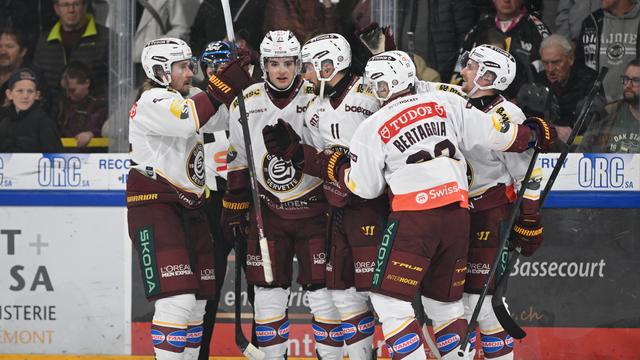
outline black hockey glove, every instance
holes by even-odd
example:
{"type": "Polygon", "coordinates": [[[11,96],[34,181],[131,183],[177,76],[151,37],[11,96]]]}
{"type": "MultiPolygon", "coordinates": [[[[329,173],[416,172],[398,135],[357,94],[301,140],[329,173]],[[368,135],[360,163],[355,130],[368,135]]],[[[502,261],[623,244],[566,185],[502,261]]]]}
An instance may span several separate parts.
{"type": "Polygon", "coordinates": [[[397,48],[394,39],[392,31],[390,26],[383,27],[381,28],[378,23],[374,22],[358,30],[354,33],[358,38],[374,56],[385,51],[396,50],[397,48]]]}
{"type": "Polygon", "coordinates": [[[223,207],[221,217],[221,224],[225,241],[236,241],[238,236],[245,240],[248,233],[250,208],[251,206],[251,195],[248,189],[236,192],[227,191],[224,195],[222,201],[223,207]]]}
{"type": "Polygon", "coordinates": [[[527,257],[533,255],[543,242],[543,227],[541,223],[541,215],[539,211],[539,201],[524,199],[521,206],[519,218],[513,229],[513,247],[521,247],[521,254],[527,257]]]}

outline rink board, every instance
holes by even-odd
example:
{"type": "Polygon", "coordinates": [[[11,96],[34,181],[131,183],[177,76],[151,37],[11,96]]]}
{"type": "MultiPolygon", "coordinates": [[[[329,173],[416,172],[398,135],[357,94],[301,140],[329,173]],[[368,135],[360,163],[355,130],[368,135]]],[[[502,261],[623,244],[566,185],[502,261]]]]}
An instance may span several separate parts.
{"type": "MultiPolygon", "coordinates": [[[[142,294],[139,270],[127,236],[123,191],[130,162],[125,154],[0,154],[0,307],[0,354],[71,354],[152,355],[147,337],[152,308],[142,294]],[[42,319],[33,313],[33,305],[56,310],[54,318],[42,319]],[[29,320],[15,318],[15,306],[32,306],[29,320]],[[4,310],[8,306],[12,317],[4,310]]],[[[517,345],[517,358],[635,358],[634,340],[640,339],[640,301],[640,278],[636,274],[640,264],[639,246],[640,156],[613,154],[569,154],[543,212],[545,219],[545,244],[534,257],[520,259],[514,271],[508,295],[511,312],[530,335],[517,345]]],[[[290,315],[292,322],[292,357],[305,357],[312,353],[307,307],[300,288],[293,286],[290,315]]],[[[232,341],[233,277],[227,277],[220,307],[222,313],[212,343],[212,354],[223,357],[239,355],[232,341]]],[[[538,160],[546,177],[550,174],[558,154],[547,154],[538,160]]],[[[243,312],[251,311],[243,296],[243,312]]],[[[377,328],[376,341],[383,339],[377,328]]],[[[233,273],[231,260],[228,273],[233,273]]]]}

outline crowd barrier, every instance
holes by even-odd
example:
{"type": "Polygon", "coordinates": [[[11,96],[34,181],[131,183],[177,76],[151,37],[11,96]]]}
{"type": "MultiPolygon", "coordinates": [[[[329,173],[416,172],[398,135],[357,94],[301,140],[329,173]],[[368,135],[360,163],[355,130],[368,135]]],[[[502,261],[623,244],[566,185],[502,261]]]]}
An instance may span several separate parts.
{"type": "MultiPolygon", "coordinates": [[[[141,278],[126,229],[124,190],[130,162],[126,154],[0,154],[0,343],[0,354],[73,354],[152,355],[148,332],[153,309],[142,294],[141,278]]],[[[508,296],[511,313],[529,334],[524,340],[516,343],[516,359],[637,359],[635,344],[640,337],[640,279],[635,272],[640,266],[640,210],[640,155],[614,154],[569,154],[544,208],[545,244],[534,257],[519,259],[513,271],[508,296]]],[[[290,301],[291,339],[290,357],[314,357],[307,303],[299,286],[294,285],[290,301]]],[[[223,290],[219,320],[212,343],[212,355],[224,356],[240,355],[231,340],[233,336],[233,261],[229,261],[229,274],[223,290]]],[[[549,176],[558,154],[546,154],[538,160],[545,176],[549,176]]],[[[241,299],[245,318],[250,315],[244,291],[241,299]]],[[[382,345],[382,335],[377,328],[375,342],[382,345]]],[[[249,334],[249,320],[245,319],[245,333],[249,334]]],[[[389,356],[380,345],[380,356],[389,356]]]]}

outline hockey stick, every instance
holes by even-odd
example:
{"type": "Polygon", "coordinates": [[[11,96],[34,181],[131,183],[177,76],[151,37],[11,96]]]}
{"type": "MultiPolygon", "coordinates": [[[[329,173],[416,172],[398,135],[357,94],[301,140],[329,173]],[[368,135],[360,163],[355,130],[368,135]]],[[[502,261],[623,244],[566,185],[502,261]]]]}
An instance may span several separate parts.
{"type": "MultiPolygon", "coordinates": [[[[247,114],[243,95],[241,92],[237,97],[238,104],[240,112],[240,121],[242,128],[249,173],[251,189],[252,199],[255,209],[256,224],[265,281],[270,285],[273,281],[273,276],[267,240],[265,235],[262,214],[260,207],[260,201],[258,193],[258,186],[250,135],[247,119],[247,114]]],[[[221,0],[224,14],[227,37],[231,45],[232,55],[233,58],[237,57],[237,51],[235,47],[235,35],[234,33],[229,0],[221,0]]]]}
{"type": "Polygon", "coordinates": [[[238,348],[245,357],[252,360],[260,360],[264,359],[265,355],[264,353],[248,341],[243,332],[241,326],[241,290],[242,276],[241,271],[242,253],[240,243],[240,235],[234,230],[235,275],[235,285],[234,289],[235,297],[235,320],[235,341],[238,348]]]}
{"type": "MultiPolygon", "coordinates": [[[[499,251],[493,262],[486,280],[484,284],[479,298],[476,304],[470,320],[463,340],[458,351],[458,355],[462,357],[466,355],[471,333],[478,325],[477,319],[482,305],[486,296],[491,282],[495,276],[501,259],[501,254],[508,240],[510,231],[505,231],[500,237],[500,242],[498,247],[499,251]]],[[[516,221],[526,188],[525,184],[529,181],[537,160],[537,158],[540,150],[536,149],[529,164],[521,187],[518,193],[517,199],[513,205],[511,213],[506,226],[507,229],[511,229],[516,221]]]]}
{"type": "MultiPolygon", "coordinates": [[[[601,87],[603,79],[609,69],[602,67],[596,79],[585,100],[584,106],[582,108],[571,132],[566,144],[557,161],[546,185],[540,197],[540,206],[541,208],[560,171],[569,152],[570,148],[582,127],[588,127],[592,117],[588,116],[593,103],[594,98],[601,87]]],[[[522,339],[526,334],[522,328],[516,323],[509,313],[504,299],[511,270],[520,255],[520,250],[518,247],[515,252],[509,256],[503,275],[496,285],[495,293],[492,298],[492,305],[495,315],[505,331],[515,339],[522,339]]],[[[506,229],[506,233],[510,233],[511,229],[506,229]]]]}

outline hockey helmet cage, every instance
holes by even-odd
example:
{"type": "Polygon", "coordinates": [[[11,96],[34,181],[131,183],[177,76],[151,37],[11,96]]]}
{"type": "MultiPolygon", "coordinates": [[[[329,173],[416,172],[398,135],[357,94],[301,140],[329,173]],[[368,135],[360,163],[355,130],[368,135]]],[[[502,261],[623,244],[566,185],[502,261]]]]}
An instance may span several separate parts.
{"type": "Polygon", "coordinates": [[[307,41],[302,48],[301,53],[302,64],[309,63],[313,66],[317,77],[320,81],[331,81],[338,72],[348,68],[351,64],[351,48],[349,43],[341,34],[331,33],[317,36],[307,41]],[[330,63],[333,67],[334,71],[326,77],[322,77],[322,67],[330,63]]]}
{"type": "Polygon", "coordinates": [[[287,30],[277,30],[273,31],[268,31],[260,45],[260,63],[262,71],[266,75],[265,61],[270,58],[279,57],[294,57],[296,60],[296,74],[300,74],[300,51],[301,47],[299,41],[291,31],[287,30]]]}
{"type": "Polygon", "coordinates": [[[416,69],[414,64],[407,53],[398,50],[394,50],[381,53],[370,58],[366,65],[364,77],[367,82],[371,84],[375,97],[381,101],[385,101],[393,95],[414,85],[416,80],[416,69]]]}
{"type": "Polygon", "coordinates": [[[200,64],[204,72],[208,66],[215,69],[218,65],[228,62],[231,60],[231,47],[228,41],[213,41],[208,44],[203,52],[200,57],[200,64]]]}
{"type": "Polygon", "coordinates": [[[483,44],[474,48],[469,52],[462,55],[461,67],[467,66],[469,60],[475,61],[478,65],[478,69],[474,81],[475,87],[479,90],[485,90],[494,89],[500,91],[506,90],[516,76],[516,62],[513,56],[506,51],[493,45],[483,44]],[[491,82],[489,85],[480,86],[478,81],[482,78],[491,82]]]}
{"type": "Polygon", "coordinates": [[[186,42],[177,38],[160,38],[146,42],[141,55],[141,63],[147,77],[162,86],[169,86],[171,82],[171,67],[173,63],[185,60],[191,60],[190,67],[194,74],[198,71],[195,65],[195,60],[192,56],[192,51],[186,42]]]}

